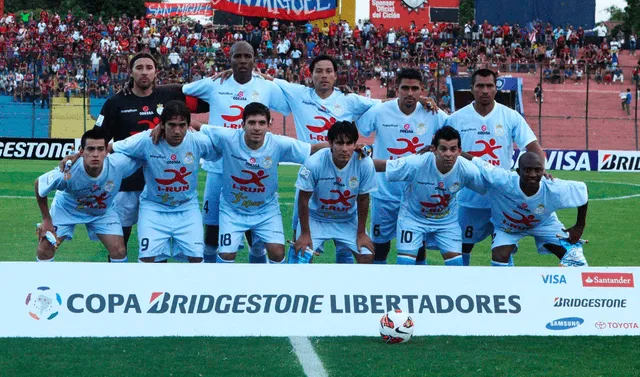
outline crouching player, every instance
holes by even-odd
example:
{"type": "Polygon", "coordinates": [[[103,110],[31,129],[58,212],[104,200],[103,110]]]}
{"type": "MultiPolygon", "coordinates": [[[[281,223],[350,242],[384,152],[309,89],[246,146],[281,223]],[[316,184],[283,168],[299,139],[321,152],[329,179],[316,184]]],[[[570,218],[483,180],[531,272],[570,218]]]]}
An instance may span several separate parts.
{"type": "Polygon", "coordinates": [[[468,188],[481,194],[486,191],[478,168],[468,161],[457,157],[461,154],[461,140],[459,132],[449,126],[444,126],[435,133],[433,140],[434,152],[409,156],[394,160],[374,160],[376,171],[386,171],[386,179],[391,182],[400,181],[407,182],[403,195],[398,216],[396,236],[398,255],[397,264],[414,265],[419,248],[428,240],[440,250],[446,266],[462,266],[462,244],[460,227],[458,223],[458,206],[456,198],[458,192],[463,188],[468,188]]]}
{"type": "Polygon", "coordinates": [[[365,230],[369,206],[369,193],[377,189],[374,165],[370,158],[360,159],[360,154],[355,152],[358,132],[354,123],[346,121],[340,121],[333,124],[327,133],[330,149],[322,150],[310,157],[299,171],[296,186],[300,191],[298,203],[299,222],[297,232],[299,236],[294,246],[295,253],[302,252],[308,247],[313,250],[321,247],[326,240],[334,240],[337,249],[349,249],[358,263],[373,263],[373,244],[365,230]]]}
{"type": "Polygon", "coordinates": [[[182,101],[170,101],[165,104],[156,133],[160,134],[162,138],[156,145],[151,136],[151,130],[145,131],[113,144],[113,151],[143,161],[143,169],[146,185],[140,197],[140,206],[138,226],[139,250],[139,262],[165,262],[170,256],[177,260],[199,263],[203,261],[204,246],[202,218],[200,213],[198,199],[198,172],[200,159],[215,160],[219,158],[206,134],[188,132],[190,121],[190,112],[182,101]]]}
{"type": "Polygon", "coordinates": [[[114,205],[114,199],[119,190],[122,180],[131,175],[140,167],[139,163],[123,155],[107,155],[108,136],[101,128],[86,131],[82,137],[78,163],[70,167],[63,172],[57,168],[39,177],[35,183],[36,199],[42,215],[42,223],[38,229],[39,241],[37,249],[37,261],[53,261],[56,247],[66,239],[72,240],[75,224],[85,224],[91,240],[99,240],[106,246],[111,262],[127,262],[127,255],[120,221],[114,205]],[[57,190],[49,212],[47,195],[53,190],[57,190]],[[47,232],[51,232],[57,240],[55,245],[46,239],[47,232]]]}
{"type": "Polygon", "coordinates": [[[278,163],[283,162],[292,162],[302,164],[313,153],[329,145],[325,143],[311,145],[286,136],[276,135],[268,132],[271,121],[270,110],[264,105],[256,101],[245,106],[242,117],[242,130],[236,130],[206,125],[202,126],[201,131],[207,132],[213,143],[214,147],[223,157],[222,191],[220,201],[220,223],[219,250],[216,263],[230,263],[235,261],[237,250],[245,231],[251,230],[253,235],[266,244],[269,263],[282,263],[284,259],[284,236],[282,220],[278,198],[278,163]]]}
{"type": "MultiPolygon", "coordinates": [[[[586,221],[588,198],[587,186],[581,182],[542,178],[545,172],[544,163],[539,154],[527,152],[520,157],[518,169],[514,172],[496,168],[477,157],[472,158],[473,163],[479,168],[483,178],[487,185],[491,204],[491,220],[495,229],[492,242],[492,266],[512,266],[510,256],[517,251],[519,240],[526,236],[533,236],[539,253],[552,253],[560,259],[560,266],[588,266],[581,248],[572,248],[568,253],[558,236],[567,237],[570,244],[578,243],[583,233],[586,221]],[[555,214],[555,210],[578,207],[576,225],[566,230],[555,214]]],[[[471,155],[465,153],[464,158],[471,159],[471,155]]]]}

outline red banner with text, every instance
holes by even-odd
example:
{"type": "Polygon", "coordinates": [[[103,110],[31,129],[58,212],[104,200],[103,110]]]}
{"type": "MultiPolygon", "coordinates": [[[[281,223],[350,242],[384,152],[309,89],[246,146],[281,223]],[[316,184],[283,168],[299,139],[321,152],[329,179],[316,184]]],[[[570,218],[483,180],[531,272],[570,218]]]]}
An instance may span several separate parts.
{"type": "Polygon", "coordinates": [[[401,27],[408,29],[413,20],[419,30],[425,24],[431,26],[433,22],[431,18],[431,9],[451,10],[455,12],[459,7],[460,0],[371,0],[370,7],[370,20],[375,26],[383,25],[387,30],[390,26],[397,30],[401,27]]]}

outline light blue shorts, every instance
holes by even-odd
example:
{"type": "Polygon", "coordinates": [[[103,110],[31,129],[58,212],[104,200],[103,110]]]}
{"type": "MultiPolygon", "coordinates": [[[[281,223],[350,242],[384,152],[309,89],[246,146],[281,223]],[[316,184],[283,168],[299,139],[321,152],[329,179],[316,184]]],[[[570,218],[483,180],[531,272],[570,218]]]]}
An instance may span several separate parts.
{"type": "Polygon", "coordinates": [[[181,261],[186,261],[188,257],[203,258],[204,246],[202,219],[198,207],[186,210],[173,212],[160,212],[144,208],[140,210],[138,226],[139,258],[156,257],[155,261],[161,261],[171,258],[181,261]]]}
{"type": "Polygon", "coordinates": [[[111,235],[116,235],[123,236],[122,227],[115,208],[109,208],[103,216],[89,216],[85,215],[81,217],[74,217],[70,212],[53,202],[50,211],[53,225],[56,229],[56,235],[60,238],[64,237],[68,240],[72,239],[74,234],[75,226],[81,224],[85,224],[90,239],[94,241],[99,241],[98,234],[111,235]]]}
{"type": "Polygon", "coordinates": [[[222,173],[207,172],[203,201],[202,214],[203,223],[206,225],[219,225],[219,215],[220,197],[222,186],[223,177],[222,173]]]}
{"type": "Polygon", "coordinates": [[[251,230],[254,244],[260,240],[265,243],[283,244],[285,243],[282,219],[282,216],[279,210],[266,210],[265,213],[259,213],[248,215],[238,213],[224,204],[224,201],[220,206],[220,213],[219,217],[220,221],[219,240],[219,253],[235,253],[242,242],[245,231],[251,230]]]}
{"type": "Polygon", "coordinates": [[[371,213],[370,230],[371,238],[374,243],[383,243],[391,241],[396,235],[396,231],[398,218],[398,214],[400,210],[400,201],[396,201],[388,199],[382,199],[371,197],[371,213]]]}
{"type": "Polygon", "coordinates": [[[408,217],[399,217],[396,236],[396,243],[398,252],[417,255],[419,249],[424,243],[428,242],[431,247],[439,249],[442,253],[449,252],[461,253],[462,249],[462,241],[460,237],[460,229],[457,222],[453,222],[436,226],[426,226],[415,221],[408,217]]]}
{"type": "Polygon", "coordinates": [[[530,230],[523,231],[507,232],[500,228],[496,227],[495,234],[492,241],[492,248],[508,245],[514,245],[518,246],[519,241],[526,236],[530,236],[534,237],[537,249],[540,254],[548,254],[551,252],[543,246],[547,244],[557,245],[562,247],[560,240],[557,235],[567,236],[567,233],[562,231],[564,225],[560,222],[555,213],[547,219],[530,230]]]}
{"type": "Polygon", "coordinates": [[[119,191],[116,195],[114,202],[117,214],[123,227],[130,227],[134,225],[138,222],[139,204],[140,191],[133,191],[127,192],[119,191]]]}
{"type": "Polygon", "coordinates": [[[474,244],[478,243],[492,235],[494,227],[491,221],[491,209],[472,208],[459,206],[458,211],[458,220],[461,231],[462,242],[468,244],[474,244]]]}
{"type": "MultiPolygon", "coordinates": [[[[365,248],[358,250],[356,242],[357,236],[357,220],[346,222],[320,221],[310,217],[309,222],[312,243],[315,251],[320,252],[324,251],[323,245],[325,241],[333,240],[337,251],[344,251],[348,250],[355,253],[364,255],[373,253],[365,248]]],[[[301,233],[301,228],[298,223],[297,233],[298,237],[301,233]]]]}

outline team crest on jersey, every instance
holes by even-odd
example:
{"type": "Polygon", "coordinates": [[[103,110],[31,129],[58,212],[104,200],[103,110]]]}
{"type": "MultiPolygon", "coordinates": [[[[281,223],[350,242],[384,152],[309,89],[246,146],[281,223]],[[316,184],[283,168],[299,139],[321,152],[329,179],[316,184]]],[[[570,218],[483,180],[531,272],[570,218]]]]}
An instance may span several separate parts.
{"type": "Polygon", "coordinates": [[[194,157],[192,153],[191,152],[187,152],[185,155],[184,159],[184,163],[187,164],[192,164],[194,161],[194,157]]]}
{"type": "Polygon", "coordinates": [[[334,107],[334,111],[333,111],[336,116],[340,116],[344,114],[344,110],[341,104],[335,104],[334,107]]]}
{"type": "Polygon", "coordinates": [[[264,168],[270,168],[272,166],[273,162],[270,156],[268,156],[264,158],[263,164],[264,168]]]}
{"type": "Polygon", "coordinates": [[[534,213],[540,215],[544,213],[545,211],[545,206],[543,204],[539,204],[534,211],[534,213]]]}
{"type": "Polygon", "coordinates": [[[357,188],[359,183],[357,178],[356,176],[352,176],[349,181],[349,187],[353,189],[357,188]]]}
{"type": "Polygon", "coordinates": [[[63,178],[66,181],[70,180],[72,176],[72,174],[68,171],[64,173],[63,178]]]}
{"type": "Polygon", "coordinates": [[[502,125],[498,124],[495,128],[495,135],[499,137],[500,137],[504,136],[505,132],[504,127],[502,125]]]}
{"type": "Polygon", "coordinates": [[[162,115],[163,109],[163,104],[157,104],[157,108],[156,111],[158,115],[162,115]]]}
{"type": "Polygon", "coordinates": [[[455,193],[459,191],[460,190],[460,186],[459,182],[455,182],[449,189],[449,190],[451,193],[455,193]]]}
{"type": "Polygon", "coordinates": [[[417,125],[416,129],[416,133],[419,135],[424,135],[422,134],[426,133],[426,128],[424,124],[422,123],[421,123],[417,125]]]}
{"type": "Polygon", "coordinates": [[[114,188],[114,184],[112,180],[111,182],[110,180],[106,182],[104,186],[104,190],[107,192],[111,192],[114,188]]]}
{"type": "Polygon", "coordinates": [[[260,96],[259,92],[255,91],[253,92],[251,97],[253,102],[259,102],[260,100],[260,96]]]}
{"type": "Polygon", "coordinates": [[[310,170],[307,168],[303,166],[300,170],[299,173],[299,175],[305,179],[308,179],[310,174],[310,170]]]}

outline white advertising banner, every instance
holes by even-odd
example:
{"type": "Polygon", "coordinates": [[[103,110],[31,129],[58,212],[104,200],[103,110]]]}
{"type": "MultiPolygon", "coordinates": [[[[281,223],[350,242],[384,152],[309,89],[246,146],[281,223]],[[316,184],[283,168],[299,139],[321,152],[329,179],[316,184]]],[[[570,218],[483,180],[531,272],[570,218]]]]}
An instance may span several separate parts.
{"type": "Polygon", "coordinates": [[[547,268],[435,267],[382,265],[229,265],[66,263],[7,263],[0,263],[0,337],[48,337],[207,336],[377,336],[382,314],[397,307],[409,312],[415,323],[415,335],[640,335],[640,296],[633,277],[639,268],[601,268],[595,269],[547,268]]]}
{"type": "Polygon", "coordinates": [[[620,172],[640,172],[640,151],[622,151],[600,150],[598,153],[599,171],[620,172]]]}

